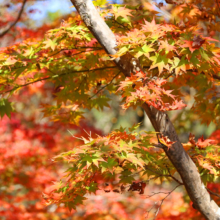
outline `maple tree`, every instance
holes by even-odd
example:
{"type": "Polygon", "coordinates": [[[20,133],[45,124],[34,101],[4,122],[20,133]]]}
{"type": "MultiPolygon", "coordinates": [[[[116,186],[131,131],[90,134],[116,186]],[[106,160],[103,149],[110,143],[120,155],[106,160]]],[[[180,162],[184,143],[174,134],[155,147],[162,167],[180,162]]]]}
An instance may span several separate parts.
{"type": "MultiPolygon", "coordinates": [[[[194,88],[194,103],[192,109],[203,123],[219,122],[219,56],[218,41],[214,37],[219,28],[218,16],[220,3],[216,1],[166,1],[171,5],[169,21],[157,16],[158,13],[151,3],[145,2],[138,6],[113,5],[106,7],[107,1],[71,0],[79,14],[71,16],[57,28],[47,31],[43,39],[27,39],[22,42],[0,49],[0,91],[1,95],[0,110],[1,118],[6,114],[9,118],[13,109],[12,101],[15,96],[21,96],[19,102],[25,102],[25,96],[30,93],[34,94],[37,90],[50,92],[50,98],[40,104],[45,117],[54,123],[52,127],[46,125],[41,133],[42,126],[34,123],[35,129],[15,126],[16,122],[3,118],[3,123],[11,123],[13,134],[2,141],[12,143],[14,139],[27,146],[24,152],[15,146],[11,148],[2,148],[2,172],[4,177],[2,184],[7,186],[11,181],[22,184],[26,187],[37,186],[35,195],[54,180],[57,174],[62,179],[44,191],[45,204],[63,204],[71,210],[83,203],[87,194],[92,194],[102,189],[106,192],[137,192],[142,196],[149,180],[173,181],[177,184],[174,188],[184,185],[193,204],[191,209],[197,210],[207,219],[219,219],[219,207],[210,195],[218,195],[210,189],[218,190],[219,186],[214,184],[219,181],[220,157],[217,142],[201,137],[196,142],[194,134],[190,134],[188,143],[182,144],[179,139],[167,112],[186,108],[187,104],[186,94],[183,88],[187,86],[194,88]],[[115,96],[121,97],[122,109],[142,107],[148,116],[156,132],[138,130],[138,125],[128,128],[115,129],[106,135],[89,127],[87,136],[71,144],[66,145],[54,141],[55,137],[64,133],[62,123],[69,123],[70,129],[78,126],[85,130],[85,123],[82,125],[86,110],[97,109],[103,111],[115,96]],[[69,166],[63,176],[56,169],[56,165],[50,165],[45,173],[46,180],[37,179],[37,174],[46,170],[41,165],[49,166],[44,160],[57,155],[53,159],[69,166]],[[16,174],[20,178],[7,174],[15,172],[10,167],[10,163],[17,163],[16,174]],[[34,139],[44,142],[44,148],[35,148],[34,139]],[[25,91],[26,87],[33,84],[38,85],[33,91],[25,91]],[[14,149],[20,153],[18,158],[9,152],[14,149]],[[53,138],[48,133],[53,133],[53,138]],[[55,147],[62,144],[61,148],[55,147]]],[[[166,219],[158,214],[164,199],[157,208],[155,217],[166,219]]],[[[191,211],[191,217],[201,218],[197,212],[191,211]]],[[[21,200],[22,196],[14,198],[17,202],[21,200]]],[[[186,217],[187,212],[176,217],[186,217]]],[[[10,187],[6,191],[10,199],[10,187]]],[[[217,139],[218,134],[213,134],[213,138],[217,139]]],[[[5,202],[3,206],[7,207],[9,203],[5,202]]],[[[38,209],[46,209],[39,205],[38,209]]],[[[61,140],[65,141],[65,134],[61,140]]],[[[11,25],[8,30],[15,27],[11,25]]]]}

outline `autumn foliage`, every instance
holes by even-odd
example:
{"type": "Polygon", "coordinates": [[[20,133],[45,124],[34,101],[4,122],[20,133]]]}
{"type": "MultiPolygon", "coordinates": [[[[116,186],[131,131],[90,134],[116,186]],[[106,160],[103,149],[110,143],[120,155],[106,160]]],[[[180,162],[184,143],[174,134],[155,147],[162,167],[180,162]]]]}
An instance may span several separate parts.
{"type": "MultiPolygon", "coordinates": [[[[46,25],[35,31],[15,25],[1,37],[18,36],[0,50],[0,113],[1,119],[0,136],[0,217],[7,220],[36,219],[144,219],[172,220],[177,219],[203,219],[200,214],[191,203],[187,194],[182,187],[183,183],[172,163],[163,151],[163,147],[170,149],[175,142],[157,132],[141,127],[138,123],[128,128],[121,126],[107,134],[104,130],[98,129],[93,125],[94,121],[89,113],[94,109],[105,112],[107,108],[111,108],[112,102],[119,100],[122,111],[134,110],[145,103],[162,112],[168,111],[171,116],[176,112],[184,113],[184,126],[191,123],[194,116],[200,122],[207,125],[214,122],[216,130],[209,138],[195,137],[193,130],[188,130],[188,140],[182,145],[197,167],[204,185],[219,205],[220,155],[219,147],[220,137],[219,129],[220,109],[219,90],[220,52],[218,36],[220,25],[218,18],[220,11],[220,2],[196,0],[175,2],[170,0],[164,5],[144,1],[135,6],[115,4],[110,4],[102,0],[93,1],[102,17],[113,32],[117,41],[117,53],[109,56],[87,28],[79,15],[75,12],[59,24],[46,25]],[[137,59],[143,69],[132,70],[130,76],[125,77],[113,61],[119,58],[127,59],[131,56],[137,59]],[[157,11],[159,7],[162,11],[162,15],[157,11]]],[[[8,15],[0,20],[2,26],[14,20],[8,15]]],[[[22,16],[19,21],[25,21],[27,17],[22,16]]],[[[177,120],[177,129],[181,126],[181,122],[177,120]]],[[[8,5],[4,5],[5,14],[8,5]]]]}

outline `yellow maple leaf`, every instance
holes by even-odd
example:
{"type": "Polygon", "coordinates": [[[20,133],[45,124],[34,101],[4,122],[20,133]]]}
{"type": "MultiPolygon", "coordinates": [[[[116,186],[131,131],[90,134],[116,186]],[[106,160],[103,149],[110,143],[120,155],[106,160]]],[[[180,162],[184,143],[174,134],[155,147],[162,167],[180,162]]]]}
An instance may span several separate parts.
{"type": "Polygon", "coordinates": [[[45,46],[43,47],[47,49],[47,48],[51,48],[54,52],[56,45],[57,45],[55,40],[53,41],[50,39],[46,39],[48,40],[44,41],[45,46]]]}

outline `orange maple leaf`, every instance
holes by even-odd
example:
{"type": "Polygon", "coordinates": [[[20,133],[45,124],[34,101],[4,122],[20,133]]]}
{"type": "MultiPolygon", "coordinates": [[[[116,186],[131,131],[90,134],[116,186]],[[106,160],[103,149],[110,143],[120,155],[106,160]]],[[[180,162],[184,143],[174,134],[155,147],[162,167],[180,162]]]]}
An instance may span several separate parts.
{"type": "Polygon", "coordinates": [[[159,24],[156,24],[155,19],[152,20],[152,22],[149,22],[144,19],[145,24],[143,26],[142,24],[142,29],[147,32],[151,32],[153,33],[157,32],[161,30],[161,28],[159,24]]]}
{"type": "Polygon", "coordinates": [[[205,148],[209,146],[213,143],[215,142],[211,139],[207,139],[205,140],[203,136],[202,137],[198,139],[197,145],[199,149],[201,149],[205,148]]]}
{"type": "Polygon", "coordinates": [[[216,172],[214,167],[211,162],[207,159],[203,157],[200,155],[196,157],[198,158],[197,159],[200,166],[208,170],[210,170],[208,171],[212,174],[215,174],[216,172]]]}
{"type": "Polygon", "coordinates": [[[121,16],[122,17],[128,19],[127,16],[134,16],[129,12],[133,11],[125,7],[122,7],[118,8],[113,6],[111,12],[115,15],[115,19],[116,19],[121,16]]]}
{"type": "Polygon", "coordinates": [[[172,145],[173,143],[174,145],[175,141],[171,141],[167,136],[161,135],[162,136],[158,138],[160,143],[168,147],[168,150],[172,145]]]}
{"type": "Polygon", "coordinates": [[[165,41],[160,41],[160,42],[159,50],[166,49],[164,50],[169,52],[170,51],[175,51],[176,53],[176,47],[172,45],[169,44],[167,40],[165,41]]]}

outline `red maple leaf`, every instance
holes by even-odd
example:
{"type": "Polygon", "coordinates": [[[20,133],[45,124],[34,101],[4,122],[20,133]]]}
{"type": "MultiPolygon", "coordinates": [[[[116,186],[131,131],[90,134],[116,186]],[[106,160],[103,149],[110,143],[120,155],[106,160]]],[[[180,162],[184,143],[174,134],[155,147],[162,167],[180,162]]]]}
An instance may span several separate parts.
{"type": "Polygon", "coordinates": [[[214,140],[210,139],[206,139],[206,141],[202,135],[201,138],[198,139],[197,144],[198,148],[201,149],[206,148],[206,147],[211,145],[212,143],[213,145],[214,140]]]}

